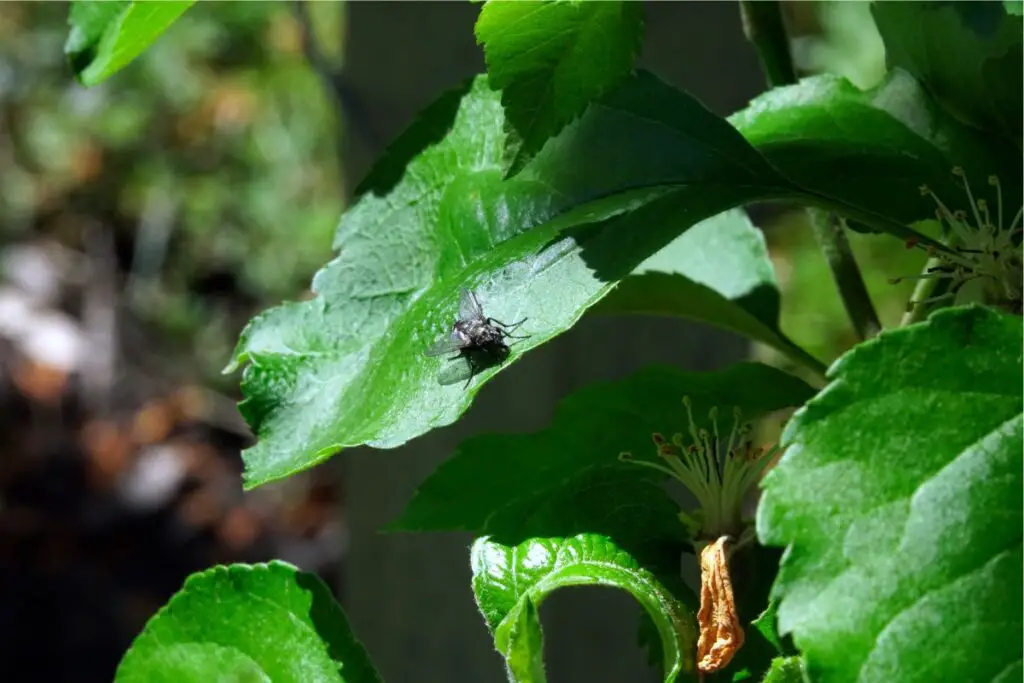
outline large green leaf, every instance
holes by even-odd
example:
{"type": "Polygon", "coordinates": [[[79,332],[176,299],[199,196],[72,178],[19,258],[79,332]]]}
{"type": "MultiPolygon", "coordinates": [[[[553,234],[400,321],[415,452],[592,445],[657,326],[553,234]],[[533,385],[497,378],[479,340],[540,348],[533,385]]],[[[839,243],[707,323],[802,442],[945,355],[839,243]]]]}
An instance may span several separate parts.
{"type": "Polygon", "coordinates": [[[824,75],[806,79],[795,85],[774,89],[752,101],[750,106],[730,117],[730,122],[782,172],[805,188],[853,203],[869,203],[872,209],[907,223],[934,218],[936,204],[918,190],[926,184],[947,204],[966,207],[967,198],[950,171],[960,165],[979,191],[991,174],[1001,176],[1006,207],[1019,206],[1021,195],[1020,157],[994,146],[983,135],[954,121],[933,103],[917,82],[906,72],[895,70],[879,86],[867,92],[861,91],[840,76],[824,75]],[[832,164],[832,171],[822,172],[826,161],[832,164]]]}
{"type": "Polygon", "coordinates": [[[304,573],[285,563],[276,561],[267,564],[222,566],[190,576],[182,589],[149,622],[125,655],[116,673],[116,683],[207,683],[211,681],[260,681],[270,683],[381,683],[362,645],[356,640],[343,613],[325,584],[313,574],[304,573]]]}
{"type": "Polygon", "coordinates": [[[793,418],[784,437],[791,447],[766,479],[757,522],[759,536],[766,543],[788,546],[774,590],[779,601],[779,630],[791,633],[805,657],[810,679],[827,683],[870,680],[931,681],[1009,681],[1021,678],[1022,525],[1022,330],[1020,318],[974,307],[943,310],[923,323],[884,334],[855,348],[831,369],[833,383],[793,418]]]}
{"type": "Polygon", "coordinates": [[[687,418],[681,399],[690,397],[697,426],[710,428],[709,410],[717,406],[721,415],[730,415],[735,406],[747,421],[785,407],[798,406],[813,395],[813,390],[801,381],[772,367],[751,363],[740,363],[712,373],[690,373],[668,366],[651,366],[621,381],[596,383],[563,399],[550,426],[534,434],[486,434],[469,439],[423,483],[401,517],[391,528],[412,531],[466,530],[495,536],[514,544],[530,536],[567,536],[586,531],[611,536],[620,546],[639,556],[643,543],[680,537],[681,528],[674,513],[679,510],[659,487],[665,478],[660,472],[617,460],[621,452],[631,452],[636,459],[658,460],[651,439],[653,433],[670,434],[687,430],[687,418]]]}
{"type": "Polygon", "coordinates": [[[779,328],[780,294],[763,235],[751,222],[744,211],[736,209],[702,221],[642,263],[600,302],[591,311],[602,314],[638,314],[680,316],[717,326],[771,346],[799,362],[823,374],[824,366],[787,338],[779,328]]]}
{"type": "Polygon", "coordinates": [[[278,307],[254,319],[241,337],[234,362],[247,363],[242,410],[261,440],[245,454],[247,485],[252,486],[310,467],[342,447],[363,444],[391,448],[432,428],[449,424],[467,407],[481,380],[467,390],[437,382],[444,361],[422,354],[455,320],[460,286],[476,288],[487,314],[506,321],[530,318],[521,330],[532,337],[514,346],[510,361],[569,327],[620,278],[692,224],[745,201],[781,193],[786,184],[734,130],[684,94],[643,73],[567,129],[513,180],[501,181],[501,107],[496,94],[479,78],[465,95],[456,92],[439,101],[400,139],[364,184],[365,195],[344,217],[335,243],[341,254],[314,278],[315,300],[278,307]],[[635,146],[652,148],[639,159],[635,146]],[[445,136],[416,156],[417,150],[445,136]]]}
{"type": "Polygon", "coordinates": [[[540,150],[544,143],[581,114],[589,103],[601,97],[629,74],[643,38],[643,6],[636,2],[580,2],[576,0],[560,0],[552,2],[489,2],[483,7],[476,25],[477,40],[483,44],[490,85],[501,91],[507,124],[511,130],[506,146],[512,174],[520,171],[525,163],[540,150]]]}
{"type": "Polygon", "coordinates": [[[1021,124],[1024,114],[1024,50],[1022,43],[1024,24],[1021,16],[1006,12],[1001,2],[946,3],[928,2],[875,2],[872,10],[885,45],[888,65],[905,68],[916,76],[948,109],[963,119],[983,128],[998,131],[1021,144],[1021,124]]]}
{"type": "Polygon", "coordinates": [[[542,640],[536,608],[555,590],[569,586],[594,585],[614,587],[626,590],[636,598],[657,627],[664,656],[665,681],[669,682],[692,676],[695,670],[696,627],[693,600],[686,604],[634,558],[608,538],[597,534],[581,534],[565,538],[534,538],[517,545],[504,545],[486,537],[477,540],[472,547],[473,588],[479,608],[493,634],[496,646],[509,662],[510,679],[523,683],[539,683],[543,682],[540,647],[542,640]]]}
{"type": "Polygon", "coordinates": [[[159,2],[132,2],[125,0],[77,0],[71,4],[69,17],[70,31],[64,48],[76,77],[87,86],[95,85],[114,74],[134,59],[183,13],[194,4],[196,0],[166,0],[159,2]]]}
{"type": "MultiPolygon", "coordinates": [[[[363,444],[388,448],[457,419],[484,381],[527,351],[565,330],[641,262],[699,221],[746,202],[809,196],[815,201],[864,218],[905,237],[917,234],[872,209],[875,190],[840,201],[816,193],[806,194],[776,172],[736,131],[689,96],[642,72],[601,100],[555,138],[513,179],[501,180],[502,112],[498,96],[481,80],[440,100],[395,144],[362,185],[363,196],[343,218],[334,244],[341,253],[314,278],[315,300],[282,306],[255,318],[242,334],[232,364],[246,364],[241,409],[261,441],[244,454],[249,487],[308,468],[344,447],[363,444]],[[530,318],[519,331],[531,336],[514,347],[508,363],[483,372],[467,391],[443,381],[442,359],[424,357],[423,352],[454,323],[461,287],[477,289],[486,314],[505,321],[530,318]]],[[[835,171],[824,162],[819,173],[835,171]]]]}

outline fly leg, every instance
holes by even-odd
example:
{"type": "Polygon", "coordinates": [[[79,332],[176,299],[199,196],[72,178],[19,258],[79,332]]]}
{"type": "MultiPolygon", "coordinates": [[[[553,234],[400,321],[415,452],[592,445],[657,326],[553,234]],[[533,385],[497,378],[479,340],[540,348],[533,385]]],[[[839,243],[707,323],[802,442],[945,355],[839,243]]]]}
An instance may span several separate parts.
{"type": "Polygon", "coordinates": [[[464,390],[468,388],[472,380],[483,368],[479,362],[479,358],[477,354],[480,352],[480,349],[474,349],[472,350],[464,350],[460,355],[460,357],[465,357],[470,369],[470,374],[463,387],[464,390]]]}
{"type": "Polygon", "coordinates": [[[494,318],[487,318],[487,322],[490,324],[494,324],[500,327],[505,337],[516,339],[525,339],[530,337],[532,335],[518,335],[510,334],[509,330],[514,330],[524,323],[529,318],[524,318],[517,322],[510,324],[506,324],[494,318]]]}
{"type": "Polygon", "coordinates": [[[468,388],[474,376],[478,373],[480,369],[477,364],[471,356],[467,356],[468,363],[470,367],[470,374],[463,388],[464,390],[468,388]]]}
{"type": "Polygon", "coordinates": [[[518,327],[529,319],[524,317],[524,318],[517,322],[511,324],[507,324],[493,318],[487,318],[486,321],[491,324],[495,324],[507,330],[512,330],[518,327]]]}

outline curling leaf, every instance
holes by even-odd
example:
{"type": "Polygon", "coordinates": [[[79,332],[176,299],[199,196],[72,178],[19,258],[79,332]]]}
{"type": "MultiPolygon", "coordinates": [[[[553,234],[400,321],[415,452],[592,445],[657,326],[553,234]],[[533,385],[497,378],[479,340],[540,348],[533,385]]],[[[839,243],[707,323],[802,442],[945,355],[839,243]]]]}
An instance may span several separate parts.
{"type": "Polygon", "coordinates": [[[504,545],[488,538],[477,539],[472,549],[473,590],[479,607],[493,635],[497,648],[509,662],[510,680],[534,683],[543,681],[540,649],[542,642],[536,608],[555,590],[569,586],[590,585],[610,586],[628,591],[641,605],[653,621],[661,638],[666,683],[694,674],[695,664],[693,653],[696,643],[695,606],[693,596],[686,596],[690,604],[668,590],[658,578],[606,537],[595,534],[582,534],[565,538],[533,538],[515,546],[504,545]]]}

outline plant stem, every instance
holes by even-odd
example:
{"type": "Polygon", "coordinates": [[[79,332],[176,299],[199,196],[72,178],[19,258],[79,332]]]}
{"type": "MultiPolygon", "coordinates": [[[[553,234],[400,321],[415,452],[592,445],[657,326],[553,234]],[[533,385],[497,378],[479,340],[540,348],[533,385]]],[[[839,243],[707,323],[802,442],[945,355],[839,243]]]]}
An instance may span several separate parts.
{"type": "MultiPolygon", "coordinates": [[[[939,281],[935,279],[922,279],[918,280],[910,300],[910,307],[901,319],[900,326],[906,326],[924,320],[932,307],[927,303],[922,303],[932,297],[939,281]]],[[[926,273],[943,262],[940,259],[933,257],[927,261],[922,273],[926,273]]]]}
{"type": "MultiPolygon", "coordinates": [[[[375,132],[371,116],[340,66],[332,64],[317,42],[312,26],[313,21],[307,6],[308,0],[291,0],[288,5],[293,17],[298,25],[303,52],[312,69],[324,88],[334,101],[335,106],[347,125],[357,134],[362,137],[371,148],[379,148],[382,139],[375,132]]],[[[340,135],[337,142],[337,154],[339,162],[347,157],[340,135]]]]}
{"type": "Polygon", "coordinates": [[[797,77],[792,61],[787,34],[784,27],[780,3],[776,1],[755,0],[740,0],[740,9],[744,33],[747,39],[755,48],[759,56],[762,68],[771,87],[796,83],[797,77]]]}
{"type": "MultiPolygon", "coordinates": [[[[857,334],[862,341],[875,335],[881,330],[881,325],[870,299],[845,234],[842,224],[831,214],[815,209],[808,209],[815,236],[830,268],[844,306],[857,334]]],[[[780,3],[776,1],[741,0],[740,7],[745,35],[757,51],[770,87],[794,84],[798,81],[782,16],[780,3]]]]}
{"type": "Polygon", "coordinates": [[[788,359],[814,375],[815,379],[825,383],[827,379],[827,366],[819,360],[805,351],[794,343],[791,342],[791,348],[783,349],[774,346],[774,348],[784,354],[788,359]]]}
{"type": "Polygon", "coordinates": [[[809,209],[808,213],[812,224],[812,229],[834,278],[841,299],[859,340],[863,341],[876,335],[881,331],[882,327],[869,296],[862,277],[849,245],[842,222],[836,219],[833,215],[819,210],[809,209]]]}

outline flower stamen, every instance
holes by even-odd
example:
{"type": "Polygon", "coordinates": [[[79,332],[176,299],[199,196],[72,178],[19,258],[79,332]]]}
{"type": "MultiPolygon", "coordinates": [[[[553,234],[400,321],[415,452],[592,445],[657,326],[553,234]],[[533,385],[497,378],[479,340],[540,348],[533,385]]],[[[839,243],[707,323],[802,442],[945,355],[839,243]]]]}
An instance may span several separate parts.
{"type": "Polygon", "coordinates": [[[698,427],[693,415],[693,405],[689,397],[683,398],[687,419],[687,439],[682,432],[674,434],[670,442],[657,432],[651,436],[660,462],[634,459],[631,453],[619,454],[619,460],[654,469],[680,481],[696,497],[702,515],[686,516],[686,520],[701,519],[699,529],[695,529],[695,538],[716,538],[725,534],[741,535],[746,526],[742,516],[742,504],[745,495],[756,483],[778,449],[755,448],[749,437],[752,427],[749,423],[742,423],[740,409],[733,409],[733,423],[726,439],[718,423],[719,410],[714,406],[708,413],[710,429],[698,427]]]}
{"type": "MultiPolygon", "coordinates": [[[[1007,305],[1012,310],[1019,311],[1024,293],[1019,222],[1024,212],[1024,206],[1017,212],[1010,226],[1004,227],[1003,195],[999,178],[990,175],[987,183],[995,189],[995,223],[987,199],[974,196],[963,168],[955,167],[952,174],[960,179],[970,204],[970,213],[960,210],[952,211],[926,184],[919,187],[922,196],[929,196],[937,204],[936,217],[946,228],[950,241],[950,249],[941,252],[931,247],[926,247],[927,253],[939,265],[930,267],[920,275],[889,279],[892,284],[907,280],[947,280],[951,282],[948,292],[921,300],[909,302],[908,309],[918,305],[956,297],[963,285],[975,280],[984,280],[987,284],[985,291],[991,303],[1007,305]],[[968,215],[973,216],[973,225],[969,220],[968,215]]],[[[908,249],[920,246],[919,240],[911,239],[906,241],[908,249]]]]}

